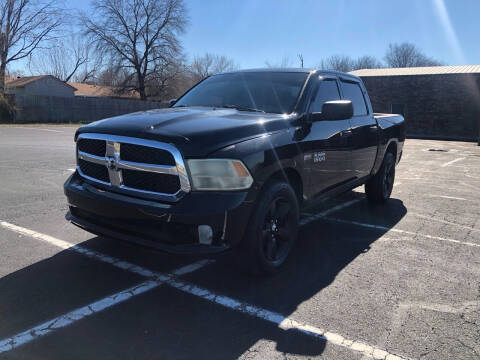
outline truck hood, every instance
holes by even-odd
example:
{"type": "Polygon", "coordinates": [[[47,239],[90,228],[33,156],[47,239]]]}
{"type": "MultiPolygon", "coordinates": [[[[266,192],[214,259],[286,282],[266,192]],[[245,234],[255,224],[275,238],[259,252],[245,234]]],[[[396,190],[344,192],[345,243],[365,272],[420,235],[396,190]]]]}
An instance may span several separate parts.
{"type": "Polygon", "coordinates": [[[202,157],[224,147],[271,132],[287,129],[290,125],[291,116],[241,111],[233,109],[228,109],[205,107],[190,107],[186,108],[176,108],[158,109],[128,114],[94,122],[78,129],[76,134],[85,133],[99,133],[135,137],[159,141],[173,144],[181,151],[184,157],[202,157]]]}

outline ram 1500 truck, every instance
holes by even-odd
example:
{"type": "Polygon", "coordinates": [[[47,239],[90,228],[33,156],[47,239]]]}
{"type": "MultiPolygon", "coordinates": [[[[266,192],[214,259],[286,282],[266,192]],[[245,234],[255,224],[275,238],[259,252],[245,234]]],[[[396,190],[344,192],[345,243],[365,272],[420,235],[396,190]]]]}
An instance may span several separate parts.
{"type": "Polygon", "coordinates": [[[302,208],[364,184],[369,201],[382,203],[390,197],[394,181],[396,164],[400,161],[405,137],[404,119],[401,115],[375,114],[361,78],[340,72],[298,69],[261,69],[223,73],[206,78],[170,104],[170,108],[134,113],[98,121],[79,128],[75,135],[77,166],[75,173],[65,182],[64,189],[69,205],[68,220],[87,231],[176,253],[213,253],[231,249],[238,251],[238,258],[254,272],[275,272],[285,261],[296,239],[300,212],[302,208]]]}

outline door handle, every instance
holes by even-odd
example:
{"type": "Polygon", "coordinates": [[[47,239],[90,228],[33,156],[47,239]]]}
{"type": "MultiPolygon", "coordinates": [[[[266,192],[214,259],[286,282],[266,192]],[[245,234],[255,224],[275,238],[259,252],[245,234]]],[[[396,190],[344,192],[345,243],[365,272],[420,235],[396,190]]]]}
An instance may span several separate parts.
{"type": "Polygon", "coordinates": [[[352,136],[353,133],[352,130],[344,130],[340,132],[340,136],[343,137],[347,137],[352,136]]]}

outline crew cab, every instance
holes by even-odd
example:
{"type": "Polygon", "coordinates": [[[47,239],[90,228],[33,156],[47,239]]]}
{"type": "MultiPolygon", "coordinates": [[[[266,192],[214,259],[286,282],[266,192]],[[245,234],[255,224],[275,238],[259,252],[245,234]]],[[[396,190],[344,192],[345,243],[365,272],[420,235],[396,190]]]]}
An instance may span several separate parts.
{"type": "Polygon", "coordinates": [[[404,119],[401,115],[375,114],[361,78],[340,72],[298,69],[259,69],[229,72],[210,76],[194,86],[168,108],[128,114],[99,121],[80,127],[75,134],[77,169],[63,186],[69,205],[68,220],[90,232],[128,241],[175,253],[215,253],[233,249],[238,255],[238,259],[253,272],[273,273],[285,262],[296,239],[301,209],[364,184],[367,198],[371,202],[383,203],[390,197],[395,177],[395,167],[401,159],[405,135],[404,119]]]}

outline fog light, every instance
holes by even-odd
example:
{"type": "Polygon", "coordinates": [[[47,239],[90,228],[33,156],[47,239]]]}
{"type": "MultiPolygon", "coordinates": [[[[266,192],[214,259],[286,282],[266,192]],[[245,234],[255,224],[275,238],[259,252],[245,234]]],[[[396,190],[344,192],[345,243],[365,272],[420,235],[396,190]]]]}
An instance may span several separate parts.
{"type": "Polygon", "coordinates": [[[213,232],[211,227],[207,225],[199,225],[198,227],[199,241],[200,244],[209,245],[211,245],[213,240],[213,232]]]}

